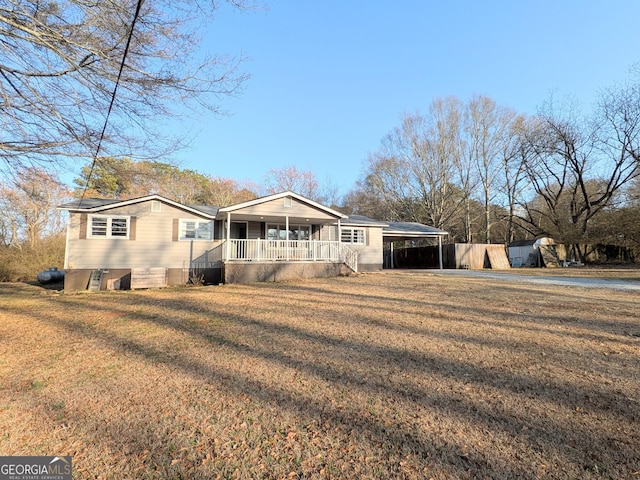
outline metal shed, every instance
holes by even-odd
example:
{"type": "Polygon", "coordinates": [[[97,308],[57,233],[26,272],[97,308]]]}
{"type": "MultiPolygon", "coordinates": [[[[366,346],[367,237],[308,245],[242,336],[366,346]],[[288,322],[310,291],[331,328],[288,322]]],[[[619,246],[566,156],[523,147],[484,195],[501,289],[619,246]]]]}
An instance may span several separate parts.
{"type": "Polygon", "coordinates": [[[543,237],[536,239],[522,240],[512,242],[508,247],[509,261],[512,267],[516,268],[521,267],[542,267],[542,260],[540,254],[540,247],[547,245],[554,245],[555,243],[553,239],[548,237],[543,237]]]}

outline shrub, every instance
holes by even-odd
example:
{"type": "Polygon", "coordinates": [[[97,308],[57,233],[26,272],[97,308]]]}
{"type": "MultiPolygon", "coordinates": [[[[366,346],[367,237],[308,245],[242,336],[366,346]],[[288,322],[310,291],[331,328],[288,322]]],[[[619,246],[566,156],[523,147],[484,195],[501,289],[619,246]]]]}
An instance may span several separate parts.
{"type": "Polygon", "coordinates": [[[51,267],[55,266],[61,269],[64,265],[65,243],[65,235],[61,234],[40,240],[36,246],[32,247],[25,242],[25,243],[10,247],[4,246],[0,247],[0,282],[35,281],[38,273],[51,267]]]}

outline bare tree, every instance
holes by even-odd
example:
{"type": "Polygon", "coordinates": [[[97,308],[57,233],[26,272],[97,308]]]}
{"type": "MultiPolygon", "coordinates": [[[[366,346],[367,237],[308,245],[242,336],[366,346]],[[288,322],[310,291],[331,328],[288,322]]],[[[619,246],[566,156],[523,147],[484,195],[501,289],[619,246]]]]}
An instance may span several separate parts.
{"type": "Polygon", "coordinates": [[[455,185],[456,175],[456,163],[460,155],[459,142],[460,116],[459,101],[453,97],[443,99],[436,99],[430,106],[429,115],[425,116],[419,113],[403,116],[401,126],[395,129],[383,139],[381,147],[378,152],[370,155],[366,171],[366,184],[378,198],[383,201],[389,214],[389,220],[400,220],[424,222],[439,228],[446,228],[458,212],[462,201],[461,189],[455,185]]]}
{"type": "Polygon", "coordinates": [[[640,174],[640,89],[637,83],[630,82],[607,90],[602,95],[598,107],[590,120],[581,121],[575,110],[565,107],[558,112],[553,103],[548,103],[539,118],[537,127],[528,137],[532,154],[526,164],[528,177],[537,195],[536,199],[525,204],[527,212],[526,221],[541,232],[556,236],[561,242],[588,242],[590,221],[598,214],[611,206],[612,201],[622,188],[640,174]]]}
{"type": "Polygon", "coordinates": [[[501,174],[505,163],[504,154],[511,156],[509,144],[513,142],[510,136],[513,132],[511,127],[517,116],[515,112],[508,108],[498,106],[494,100],[483,96],[476,96],[470,100],[465,111],[465,131],[470,159],[475,166],[475,171],[479,180],[478,186],[481,190],[480,197],[484,206],[484,243],[491,243],[491,211],[498,192],[503,191],[503,185],[498,183],[503,179],[501,174]]]}
{"type": "Polygon", "coordinates": [[[526,162],[530,153],[525,139],[527,131],[531,128],[531,122],[522,115],[518,115],[510,126],[510,133],[502,144],[501,153],[502,179],[501,183],[504,200],[502,203],[507,215],[506,233],[504,241],[510,243],[515,240],[517,228],[520,224],[517,220],[520,212],[520,202],[530,190],[526,174],[526,162]]]}
{"type": "Polygon", "coordinates": [[[390,211],[385,201],[368,182],[367,178],[357,181],[355,187],[344,196],[341,207],[338,210],[344,213],[361,215],[376,219],[381,219],[390,221],[399,218],[390,211]]]}
{"type": "Polygon", "coordinates": [[[270,169],[266,174],[264,180],[265,188],[267,194],[273,194],[288,190],[313,200],[321,202],[319,185],[314,172],[299,170],[294,165],[280,169],[270,169]]]}
{"type": "MultiPolygon", "coordinates": [[[[176,139],[162,129],[164,119],[182,112],[203,107],[217,112],[221,97],[235,93],[246,76],[237,73],[239,59],[225,56],[205,56],[198,59],[199,29],[218,7],[216,0],[59,0],[55,2],[43,0],[4,0],[0,5],[0,112],[2,123],[0,134],[0,168],[13,170],[36,163],[41,166],[58,166],[70,158],[91,158],[101,137],[106,115],[110,112],[110,122],[103,143],[104,155],[155,155],[177,147],[176,139]],[[113,98],[114,88],[118,81],[117,94],[113,98]]],[[[244,0],[234,0],[227,3],[241,8],[245,6],[244,0]]]]}
{"type": "Polygon", "coordinates": [[[454,96],[435,100],[430,105],[428,115],[416,114],[403,116],[401,125],[384,138],[380,149],[369,156],[365,174],[358,189],[347,197],[349,202],[358,201],[367,190],[379,209],[382,204],[387,218],[424,222],[452,232],[455,238],[470,242],[477,231],[476,218],[484,217],[484,241],[491,241],[491,224],[506,217],[502,212],[510,210],[509,218],[513,218],[516,207],[516,194],[522,186],[522,162],[518,157],[522,152],[520,139],[524,120],[510,109],[498,106],[490,98],[478,96],[465,105],[454,96]]]}
{"type": "Polygon", "coordinates": [[[0,222],[4,227],[5,232],[9,234],[3,239],[6,246],[19,246],[24,240],[33,250],[43,238],[58,234],[64,230],[64,219],[56,207],[70,197],[68,189],[54,176],[42,170],[31,168],[18,172],[11,183],[0,185],[0,222]]]}
{"type": "Polygon", "coordinates": [[[203,186],[203,190],[201,194],[201,204],[223,207],[255,199],[257,196],[256,192],[258,187],[249,183],[238,182],[232,179],[218,177],[208,176],[207,181],[203,186]]]}

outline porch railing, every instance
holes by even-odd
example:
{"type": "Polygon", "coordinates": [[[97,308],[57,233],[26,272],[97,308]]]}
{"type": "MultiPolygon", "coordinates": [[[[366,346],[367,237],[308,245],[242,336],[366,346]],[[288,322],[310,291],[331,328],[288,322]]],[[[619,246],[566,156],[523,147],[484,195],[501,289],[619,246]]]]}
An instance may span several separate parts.
{"type": "Polygon", "coordinates": [[[347,264],[353,271],[357,271],[357,253],[340,242],[334,241],[317,241],[275,240],[253,239],[249,240],[241,239],[230,239],[227,246],[226,259],[233,261],[286,261],[290,262],[303,261],[327,261],[347,264]]]}

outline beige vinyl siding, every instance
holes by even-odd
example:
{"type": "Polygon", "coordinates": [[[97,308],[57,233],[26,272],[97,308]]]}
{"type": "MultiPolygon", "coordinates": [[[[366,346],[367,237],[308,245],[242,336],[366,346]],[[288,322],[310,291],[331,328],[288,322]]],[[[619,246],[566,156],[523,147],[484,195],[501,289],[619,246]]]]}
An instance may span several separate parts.
{"type": "Polygon", "coordinates": [[[324,241],[338,241],[338,229],[337,225],[321,225],[319,233],[319,240],[324,241]]]}
{"type": "Polygon", "coordinates": [[[288,215],[290,218],[307,219],[305,218],[320,220],[335,220],[335,217],[328,214],[305,203],[299,201],[294,198],[291,199],[291,207],[285,207],[285,198],[279,198],[267,202],[232,211],[231,218],[233,222],[234,215],[250,215],[263,216],[270,219],[279,218],[284,218],[288,215]]]}
{"type": "Polygon", "coordinates": [[[382,227],[348,227],[351,228],[364,228],[366,244],[364,245],[352,244],[345,244],[345,245],[358,253],[358,264],[378,264],[382,265],[383,259],[383,242],[382,227]]]}
{"type": "MultiPolygon", "coordinates": [[[[174,241],[174,219],[188,219],[207,220],[202,217],[166,204],[162,205],[161,212],[151,212],[151,201],[103,211],[98,214],[111,215],[119,215],[135,217],[135,240],[100,238],[83,239],[84,233],[81,233],[81,214],[71,212],[69,222],[68,255],[66,268],[142,268],[153,267],[188,268],[191,260],[195,260],[222,242],[218,241],[174,241]]],[[[82,227],[86,230],[86,223],[82,227]]]]}
{"type": "MultiPolygon", "coordinates": [[[[349,248],[359,253],[358,263],[364,265],[382,265],[383,259],[383,242],[382,227],[355,227],[349,226],[346,228],[364,228],[366,245],[348,244],[344,244],[349,248]]],[[[320,231],[320,240],[327,241],[335,241],[339,240],[336,225],[324,225],[320,231]]]]}
{"type": "Polygon", "coordinates": [[[250,239],[254,239],[263,238],[261,235],[262,231],[261,230],[261,222],[248,222],[248,238],[250,239]]]}

